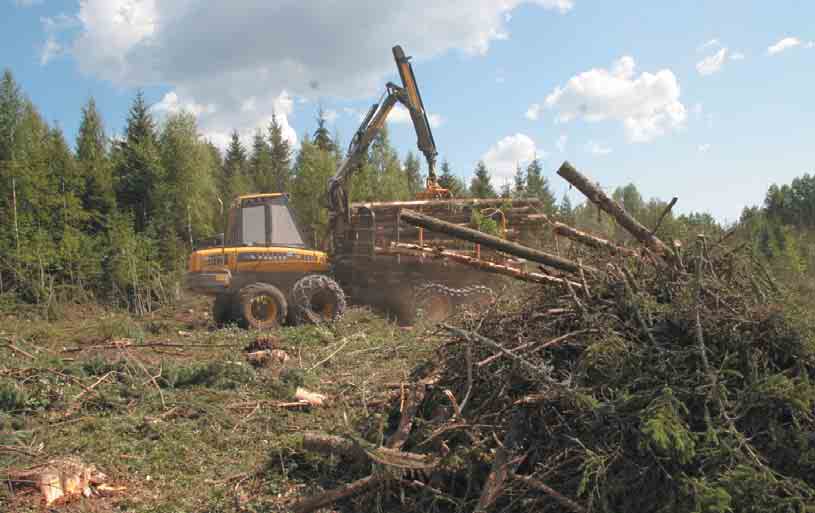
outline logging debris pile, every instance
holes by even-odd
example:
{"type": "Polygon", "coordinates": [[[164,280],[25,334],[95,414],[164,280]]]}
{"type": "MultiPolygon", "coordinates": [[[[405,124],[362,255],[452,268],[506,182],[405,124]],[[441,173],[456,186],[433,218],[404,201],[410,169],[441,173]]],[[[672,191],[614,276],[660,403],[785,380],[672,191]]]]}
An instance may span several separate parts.
{"type": "MultiPolygon", "coordinates": [[[[567,282],[534,286],[529,296],[496,305],[486,314],[465,316],[455,325],[442,326],[451,336],[433,361],[415,371],[415,382],[395,398],[383,446],[371,443],[375,432],[329,440],[307,433],[305,449],[336,452],[352,460],[365,459],[369,466],[355,467],[362,478],[294,505],[294,511],[307,512],[345,498],[348,510],[365,511],[374,496],[387,511],[698,512],[799,512],[815,510],[815,386],[815,345],[811,325],[784,305],[782,289],[756,259],[701,237],[681,253],[635,228],[629,231],[643,243],[642,253],[607,256],[595,272],[575,278],[581,288],[567,282]]],[[[602,192],[584,191],[588,198],[624,225],[626,212],[604,203],[602,192]]],[[[558,174],[578,173],[566,163],[558,174]]],[[[566,180],[576,185],[582,176],[566,180]]]]}

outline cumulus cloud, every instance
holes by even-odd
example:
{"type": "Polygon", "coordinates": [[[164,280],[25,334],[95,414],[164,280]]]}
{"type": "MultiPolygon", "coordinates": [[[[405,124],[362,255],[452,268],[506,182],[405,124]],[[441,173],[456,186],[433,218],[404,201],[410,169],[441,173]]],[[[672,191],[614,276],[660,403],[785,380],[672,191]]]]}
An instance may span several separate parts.
{"type": "Polygon", "coordinates": [[[332,109],[328,109],[323,112],[323,116],[325,120],[329,123],[334,123],[338,117],[338,113],[337,111],[332,109]]]}
{"type": "Polygon", "coordinates": [[[696,68],[699,73],[704,76],[710,75],[720,71],[727,58],[728,50],[727,48],[723,48],[714,54],[704,58],[703,60],[697,63],[696,68]]]}
{"type": "MultiPolygon", "coordinates": [[[[388,121],[396,124],[411,123],[410,113],[407,108],[400,104],[396,104],[387,117],[388,121]]],[[[428,113],[428,120],[432,129],[439,126],[444,122],[444,118],[441,115],[433,113],[428,113]]],[[[360,114],[360,120],[364,115],[365,114],[360,114]]]]}
{"type": "Polygon", "coordinates": [[[612,149],[609,147],[599,143],[593,141],[589,141],[586,145],[586,151],[592,154],[597,155],[606,155],[612,153],[612,149]]]}
{"type": "Polygon", "coordinates": [[[56,56],[60,55],[63,50],[62,46],[58,43],[54,37],[49,37],[44,44],[41,50],[40,55],[40,64],[44,66],[49,62],[56,56]]]}
{"type": "Polygon", "coordinates": [[[386,9],[371,9],[368,0],[350,0],[326,3],[315,0],[244,0],[238,8],[233,3],[207,0],[81,0],[78,11],[70,14],[80,22],[79,34],[62,46],[69,48],[83,72],[127,86],[168,85],[183,103],[216,106],[217,112],[201,125],[204,132],[229,131],[234,121],[238,128],[255,125],[270,114],[270,106],[284,89],[295,97],[358,99],[378,94],[386,81],[396,77],[391,51],[391,42],[399,42],[416,63],[454,50],[473,55],[485,55],[493,41],[509,37],[504,16],[524,3],[562,14],[575,7],[573,0],[451,0],[440,4],[434,0],[393,0],[386,9]],[[240,112],[246,98],[256,97],[255,109],[238,119],[230,114],[240,112]]]}
{"type": "Polygon", "coordinates": [[[559,152],[564,153],[568,138],[566,135],[561,135],[558,139],[556,143],[556,146],[559,152]]]}
{"type": "Polygon", "coordinates": [[[514,135],[505,137],[489,148],[482,158],[488,169],[492,171],[497,184],[501,184],[513,177],[516,171],[517,165],[527,163],[538,157],[542,157],[541,152],[538,151],[534,142],[529,136],[521,133],[517,133],[514,135]]]}
{"type": "Polygon", "coordinates": [[[770,55],[775,55],[784,51],[788,49],[796,47],[802,44],[800,40],[796,37],[787,37],[782,39],[775,44],[769,47],[767,53],[770,55]]]}
{"type": "Polygon", "coordinates": [[[538,120],[540,116],[542,108],[540,104],[534,103],[528,109],[525,114],[526,119],[533,120],[538,120]]]}
{"type": "Polygon", "coordinates": [[[590,122],[599,122],[607,120],[615,120],[622,123],[627,139],[631,142],[647,142],[683,125],[687,117],[687,110],[679,100],[680,86],[672,71],[665,69],[654,74],[645,72],[636,77],[634,58],[625,55],[611,65],[611,70],[595,68],[572,77],[563,88],[559,86],[546,98],[545,104],[547,108],[559,110],[557,121],[564,123],[580,118],[590,122]]]}

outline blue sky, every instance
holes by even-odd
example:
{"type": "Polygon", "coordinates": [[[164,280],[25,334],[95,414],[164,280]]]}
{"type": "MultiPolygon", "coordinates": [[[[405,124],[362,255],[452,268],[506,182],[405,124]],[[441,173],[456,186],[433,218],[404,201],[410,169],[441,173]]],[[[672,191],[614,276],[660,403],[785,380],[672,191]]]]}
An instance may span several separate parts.
{"type": "MultiPolygon", "coordinates": [[[[567,185],[553,173],[565,159],[610,189],[633,181],[646,198],[678,196],[677,212],[708,211],[721,220],[736,220],[743,207],[760,203],[768,186],[814,170],[815,1],[711,1],[679,2],[568,0],[451,0],[443,4],[428,0],[381,2],[374,9],[364,0],[331,3],[296,0],[217,2],[197,0],[0,0],[0,66],[9,68],[48,121],[59,123],[71,140],[77,130],[81,105],[93,95],[111,133],[121,132],[135,89],[142,88],[159,116],[184,107],[197,113],[202,133],[221,145],[233,127],[247,139],[276,112],[285,119],[293,142],[312,129],[318,102],[330,113],[332,127],[346,143],[359,122],[359,114],[381,93],[387,80],[397,81],[389,47],[401,43],[413,61],[440,154],[466,180],[479,159],[488,161],[498,187],[515,166],[538,154],[556,195],[566,194],[567,185]]],[[[391,135],[401,154],[416,147],[412,127],[398,111],[391,119],[391,135]]]]}

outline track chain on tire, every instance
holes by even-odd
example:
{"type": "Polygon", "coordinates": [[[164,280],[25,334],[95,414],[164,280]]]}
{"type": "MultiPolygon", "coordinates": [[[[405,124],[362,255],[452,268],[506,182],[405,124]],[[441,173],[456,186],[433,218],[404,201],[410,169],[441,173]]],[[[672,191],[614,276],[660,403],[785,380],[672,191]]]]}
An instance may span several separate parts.
{"type": "Polygon", "coordinates": [[[333,320],[339,319],[345,312],[347,306],[345,293],[336,281],[327,276],[314,274],[306,276],[297,281],[294,285],[291,292],[291,298],[295,311],[295,315],[297,323],[306,322],[311,322],[317,324],[325,321],[325,319],[311,309],[311,300],[315,292],[321,290],[326,290],[330,292],[336,300],[336,308],[333,320]]]}
{"type": "Polygon", "coordinates": [[[414,291],[414,295],[417,300],[433,295],[440,295],[457,299],[465,299],[480,295],[485,295],[494,298],[495,294],[491,288],[483,285],[473,285],[461,288],[450,287],[438,282],[427,282],[415,287],[414,291]]]}

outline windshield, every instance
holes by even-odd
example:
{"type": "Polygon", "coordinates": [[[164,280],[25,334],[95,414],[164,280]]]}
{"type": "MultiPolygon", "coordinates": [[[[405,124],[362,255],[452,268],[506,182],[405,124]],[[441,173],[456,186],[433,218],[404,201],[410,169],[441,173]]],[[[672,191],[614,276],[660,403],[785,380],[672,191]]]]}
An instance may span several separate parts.
{"type": "Polygon", "coordinates": [[[287,206],[278,204],[271,204],[272,234],[272,245],[289,246],[303,246],[304,244],[297,229],[293,219],[287,206]]]}

